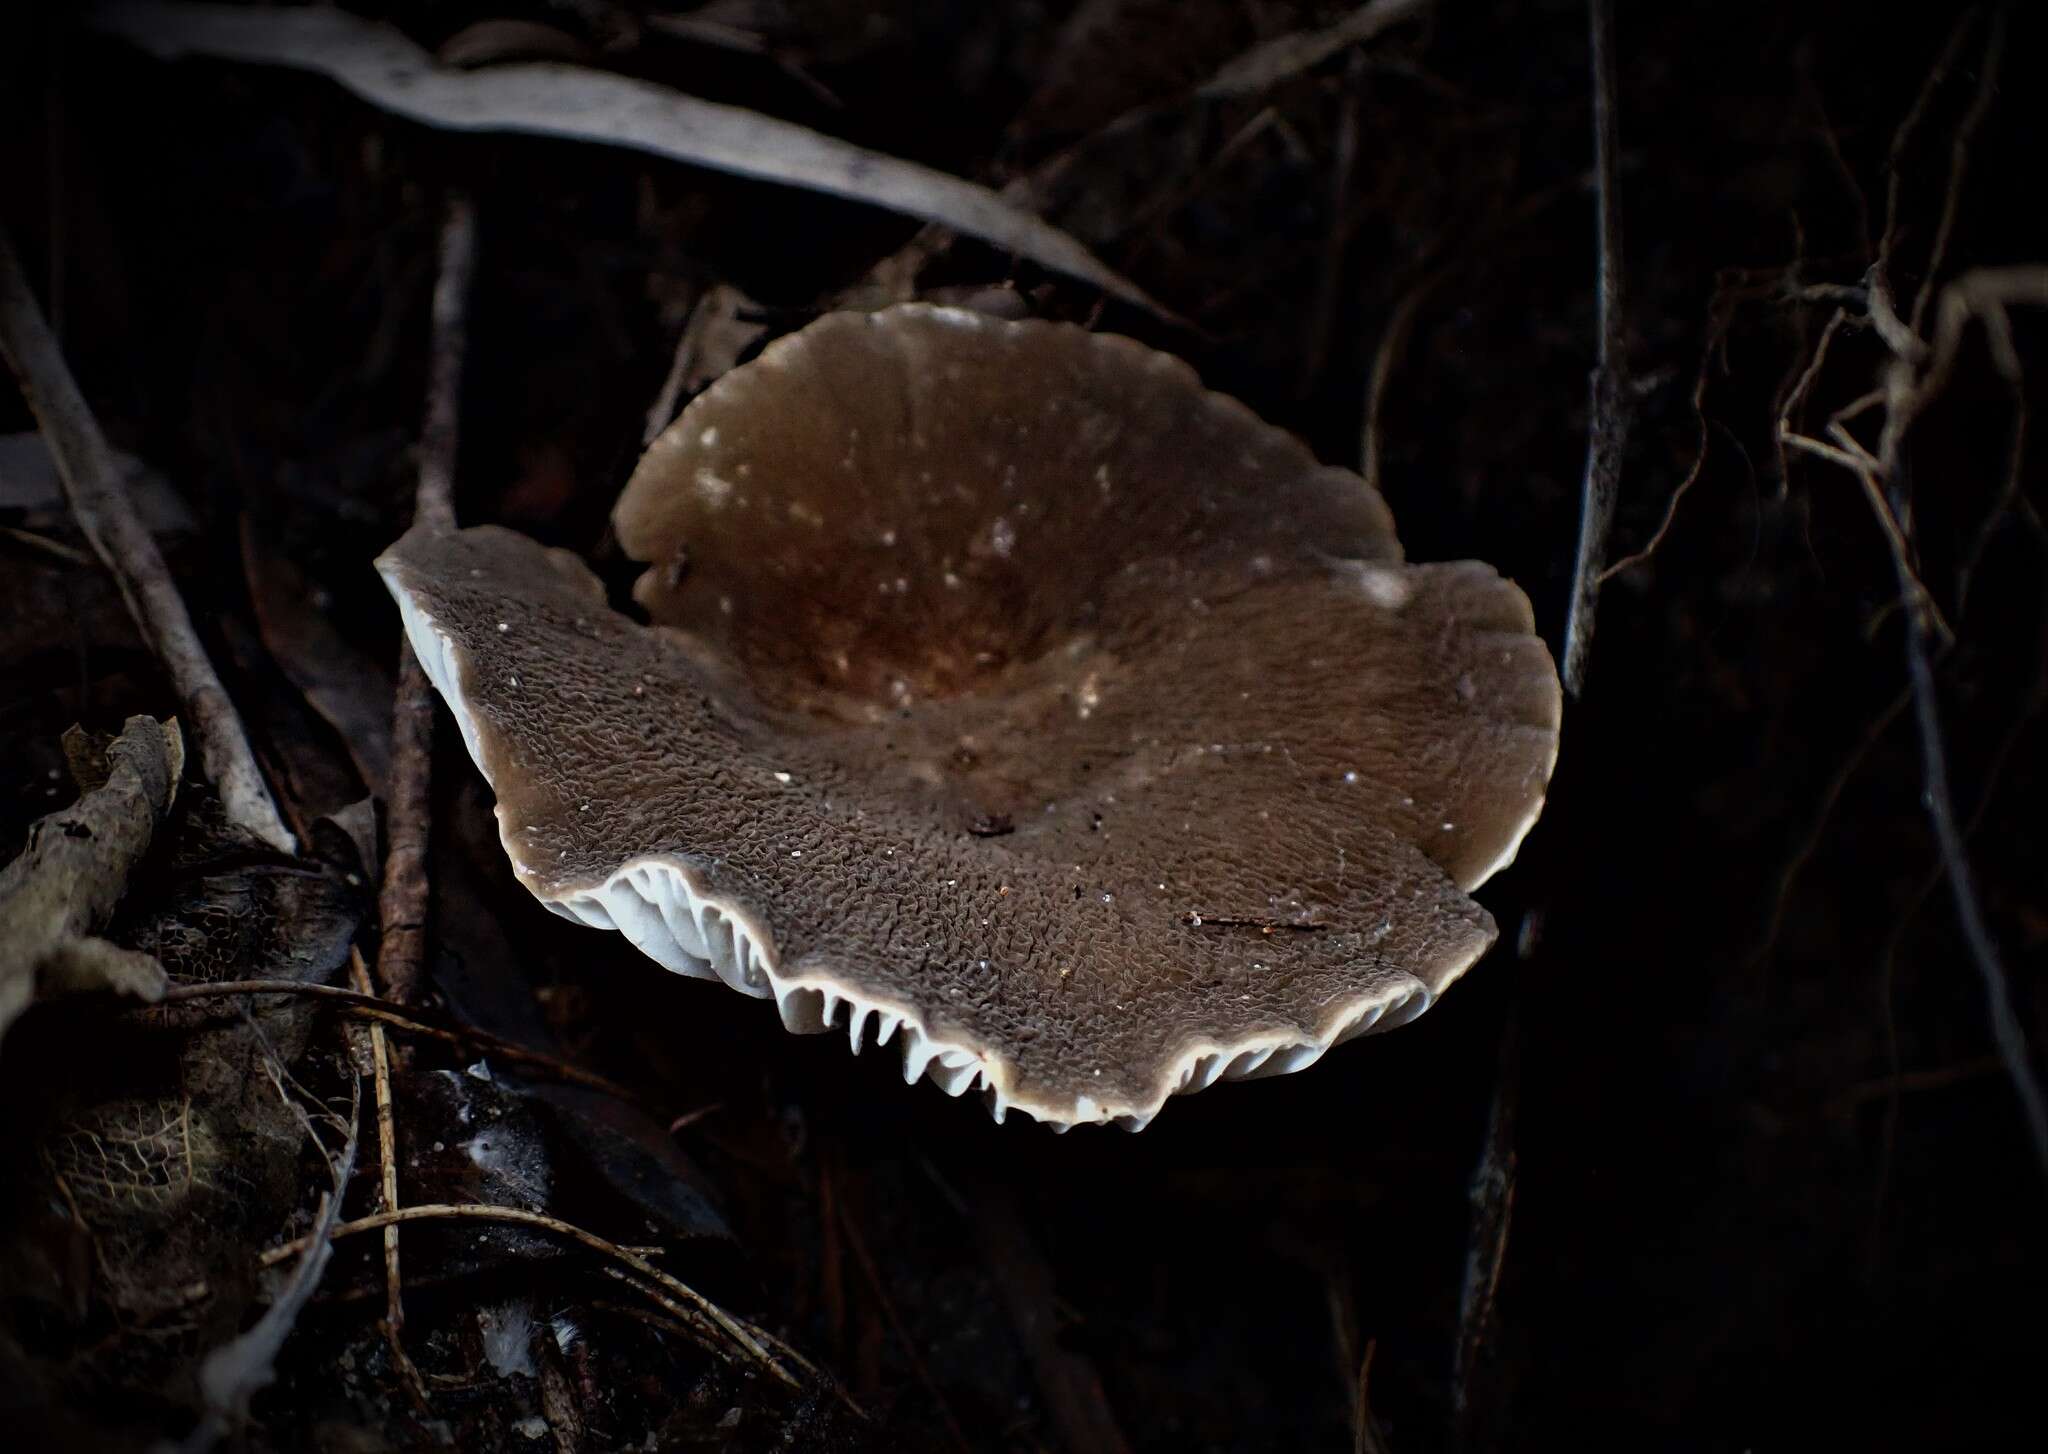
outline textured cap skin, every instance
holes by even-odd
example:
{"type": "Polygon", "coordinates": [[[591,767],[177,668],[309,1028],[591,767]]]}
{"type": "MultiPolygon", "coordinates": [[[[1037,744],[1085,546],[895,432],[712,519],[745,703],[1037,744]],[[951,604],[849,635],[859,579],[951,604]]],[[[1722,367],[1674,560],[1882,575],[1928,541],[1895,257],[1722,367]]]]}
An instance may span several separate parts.
{"type": "Polygon", "coordinates": [[[1557,748],[1559,684],[1522,592],[1479,563],[1407,566],[1378,495],[1200,383],[1183,364],[1123,339],[915,306],[824,318],[713,385],[648,453],[614,514],[624,547],[652,565],[635,590],[655,627],[612,613],[581,563],[500,528],[407,536],[380,561],[414,643],[498,795],[502,836],[524,883],[559,912],[621,931],[664,964],[775,998],[790,1027],[897,1037],[907,1071],[1057,1124],[1148,1121],[1169,1094],[1224,1078],[1300,1068],[1347,1035],[1413,1018],[1487,948],[1496,928],[1467,892],[1508,860],[1539,811],[1557,748]]]}

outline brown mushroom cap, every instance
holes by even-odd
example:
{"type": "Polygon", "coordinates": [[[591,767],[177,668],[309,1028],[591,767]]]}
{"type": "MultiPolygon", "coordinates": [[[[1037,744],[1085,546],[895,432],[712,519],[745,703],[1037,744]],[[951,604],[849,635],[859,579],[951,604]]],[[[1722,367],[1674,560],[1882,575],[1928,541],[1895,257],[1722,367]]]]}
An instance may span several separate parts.
{"type": "Polygon", "coordinates": [[[1488,947],[1496,927],[1466,893],[1508,861],[1538,813],[1556,752],[1559,684],[1522,592],[1479,563],[1405,566],[1386,506],[1355,474],[1319,466],[1301,443],[1201,385],[1186,365],[1124,339],[915,305],[821,319],[709,388],[648,452],[614,511],[621,543],[650,567],[635,589],[653,629],[614,614],[579,561],[498,528],[406,536],[380,562],[416,647],[498,795],[502,835],[521,879],[556,911],[624,934],[664,965],[775,998],[788,1027],[900,1039],[906,1071],[1054,1123],[1146,1122],[1172,1092],[1307,1065],[1339,1039],[1413,1018],[1488,947]]]}

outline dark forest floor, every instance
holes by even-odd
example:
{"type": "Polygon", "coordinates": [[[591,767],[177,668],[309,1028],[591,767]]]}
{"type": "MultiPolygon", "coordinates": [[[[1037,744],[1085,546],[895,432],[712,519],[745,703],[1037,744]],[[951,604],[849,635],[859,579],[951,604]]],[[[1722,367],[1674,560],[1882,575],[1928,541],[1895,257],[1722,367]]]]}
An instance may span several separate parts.
{"type": "MultiPolygon", "coordinates": [[[[414,1410],[386,1346],[377,1238],[344,1240],[254,1409],[253,1448],[1088,1449],[1120,1432],[1133,1451],[1353,1449],[1360,1360],[1384,1447],[2011,1447],[2035,1427],[2048,1197],[1930,832],[1892,551],[1853,473],[1777,443],[1778,417],[1844,294],[1866,278],[1896,184],[1893,284],[1902,300],[1983,267],[2048,263],[2041,16],[1934,6],[1878,23],[1864,4],[1621,6],[1617,46],[1629,366],[1641,382],[1613,554],[1641,549],[1691,481],[1653,557],[1614,576],[1543,820],[1484,898],[1502,943],[1416,1025],[1345,1047],[1309,1071],[1178,1099],[1142,1134],[1002,1125],[827,1037],[788,1037],[763,1004],[659,971],[621,942],[549,918],[511,878],[482,787],[445,730],[436,762],[430,963],[436,1013],[524,1042],[631,1088],[631,1105],[424,1039],[395,1083],[406,1202],[518,1201],[628,1245],[799,1349],[830,1376],[799,1394],[718,1355],[575,1244],[525,1229],[409,1228],[406,1341],[433,1403],[414,1410]],[[1511,1115],[1512,1215],[1489,1317],[1464,1312],[1477,1169],[1501,1100],[1511,1115]]],[[[886,211],[572,141],[439,133],[386,116],[312,75],[202,60],[161,63],[49,10],[0,22],[0,212],[112,442],[149,465],[153,525],[307,852],[295,862],[230,838],[196,773],[113,931],[189,982],[278,976],[346,983],[349,943],[373,951],[377,915],[347,810],[379,789],[398,622],[369,564],[409,519],[443,198],[466,191],[479,222],[456,507],[588,555],[615,586],[632,577],[605,527],[692,305],[724,283],[770,336],[833,306],[918,229],[886,211]]],[[[955,242],[924,267],[918,291],[1012,289],[1026,308],[1169,348],[1335,464],[1358,467],[1371,371],[1386,354],[1379,477],[1413,560],[1486,559],[1524,587],[1555,650],[1570,597],[1596,330],[1587,9],[1575,0],[1445,4],[1254,96],[1199,102],[1185,93],[1259,40],[1332,23],[1352,7],[1301,0],[1082,0],[1099,34],[1074,41],[1073,0],[786,0],[708,7],[767,47],[756,55],[664,33],[633,2],[382,6],[430,49],[481,18],[542,21],[607,65],[997,185],[1071,148],[1046,214],[1191,323],[1184,328],[977,243],[955,242]]],[[[348,1108],[353,1066],[341,1016],[274,999],[252,1017],[205,1002],[145,1013],[96,1002],[38,1007],[0,1052],[0,1419],[41,1447],[138,1447],[193,1425],[198,1359],[256,1318],[261,1250],[308,1230],[327,1178],[264,1068],[290,1065],[302,1104],[348,1108]]],[[[2040,448],[2014,436],[2048,387],[2041,310],[2011,312],[2023,384],[2002,378],[1977,326],[1903,451],[1917,573],[1954,636],[1936,642],[1937,701],[1976,884],[2032,1045],[2048,1043],[2048,578],[2040,448]]],[[[0,392],[0,854],[73,793],[60,736],[177,702],[36,458],[26,405],[0,392]]],[[[1882,381],[1884,342],[1852,316],[1789,418],[1804,433],[1882,381]]],[[[344,1215],[376,1205],[366,1149],[344,1215]]]]}

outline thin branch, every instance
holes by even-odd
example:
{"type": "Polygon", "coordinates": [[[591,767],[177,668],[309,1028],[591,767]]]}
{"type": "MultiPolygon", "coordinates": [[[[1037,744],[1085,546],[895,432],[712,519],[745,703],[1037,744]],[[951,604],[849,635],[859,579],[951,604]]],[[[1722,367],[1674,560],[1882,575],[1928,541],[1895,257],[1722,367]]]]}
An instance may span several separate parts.
{"type": "Polygon", "coordinates": [[[1653,559],[1675,524],[1683,501],[1702,476],[1709,452],[1712,428],[1704,407],[1713,363],[1721,354],[1735,315],[1742,305],[1774,295],[1778,285],[1730,269],[1719,278],[1708,312],[1703,345],[1690,399],[1699,436],[1691,466],[1668,499],[1663,516],[1645,546],[1607,566],[1598,576],[1600,586],[1627,570],[1653,559]]]}
{"type": "MultiPolygon", "coordinates": [[[[1429,0],[1372,0],[1329,28],[1286,34],[1243,52],[1196,87],[1165,100],[1138,104],[1004,184],[999,195],[1006,204],[1043,210],[1062,180],[1091,149],[1175,112],[1210,100],[1247,98],[1285,82],[1351,46],[1362,45],[1387,30],[1422,13],[1429,0]]],[[[952,245],[952,232],[942,226],[927,226],[895,253],[877,263],[862,281],[899,300],[914,295],[914,282],[923,268],[952,245]]]]}
{"type": "Polygon", "coordinates": [[[2007,17],[2003,5],[1995,5],[1991,11],[1977,90],[1952,139],[1950,171],[1941,212],[1920,287],[1916,292],[1909,319],[1909,327],[1917,334],[1936,288],[1952,237],[1968,166],[1971,144],[1994,99],[2004,51],[2007,17]]]}
{"type": "MultiPolygon", "coordinates": [[[[1776,433],[1774,437],[1781,490],[1789,484],[1790,466],[1785,447],[1787,439],[1796,433],[1794,417],[1802,407],[1824,368],[1832,343],[1849,318],[1846,308],[1838,306],[1824,325],[1813,354],[1779,404],[1776,433]]],[[[1856,302],[1860,307],[1868,294],[1859,288],[1856,302]]]]}
{"type": "MultiPolygon", "coordinates": [[[[388,846],[379,895],[378,979],[387,997],[402,1005],[418,1000],[423,976],[431,886],[427,868],[431,826],[431,763],[435,721],[432,688],[408,641],[401,632],[393,718],[387,825],[388,846]]],[[[466,303],[475,260],[476,234],[474,207],[460,194],[449,197],[440,242],[439,272],[432,302],[428,391],[423,424],[414,517],[415,526],[436,530],[455,529],[453,483],[458,452],[462,369],[467,348],[466,303]]]]}
{"type": "MultiPolygon", "coordinates": [[[[1955,815],[1928,640],[1928,619],[1923,612],[1908,609],[1906,616],[1905,650],[1922,748],[1925,808],[1932,823],[1965,940],[1983,983],[1994,1041],[2021,1105],[2034,1151],[2043,1172],[2048,1174],[2048,1100],[2032,1061],[2025,1034],[2012,999],[2008,975],[1979,899],[1963,833],[1955,815]]],[[[1903,593],[1915,585],[1908,563],[1895,555],[1895,566],[1903,593]]]]}
{"type": "Polygon", "coordinates": [[[1843,151],[1840,135],[1828,113],[1825,98],[1813,75],[1813,54],[1802,47],[1795,60],[1801,100],[1812,109],[1816,131],[1855,215],[1861,255],[1866,262],[1874,258],[1876,241],[1873,233],[1869,196],[1843,151]]]}
{"type": "Polygon", "coordinates": [[[1747,968],[1763,961],[1775,946],[1795,881],[1817,851],[1825,835],[1825,831],[1846,788],[1877,743],[1903,713],[1911,700],[1910,688],[1901,689],[1883,711],[1866,728],[1864,734],[1839,765],[1820,796],[1808,828],[1778,873],[1769,914],[1754,946],[1740,961],[1747,968]]]}
{"type": "Polygon", "coordinates": [[[1376,1340],[1368,1339],[1357,1372],[1353,1395],[1354,1425],[1353,1454],[1388,1454],[1387,1442],[1371,1409],[1370,1392],[1370,1379],[1377,1346],[1376,1340]]]}
{"type": "Polygon", "coordinates": [[[1389,317],[1377,347],[1369,376],[1361,446],[1361,470],[1366,483],[1376,490],[1383,490],[1382,458],[1384,449],[1383,412],[1385,397],[1394,368],[1406,346],[1421,308],[1455,269],[1455,264],[1438,268],[1423,277],[1406,292],[1389,317]]]}
{"type": "Polygon", "coordinates": [[[439,244],[439,267],[431,304],[430,369],[413,521],[443,530],[455,528],[454,473],[459,452],[462,375],[467,352],[466,306],[477,259],[475,207],[465,195],[454,193],[447,200],[439,244]]]}
{"type": "Polygon", "coordinates": [[[2012,429],[2009,436],[2005,480],[1956,567],[1954,586],[1954,614],[1959,620],[1966,611],[1975,575],[1997,529],[2020,497],[2023,464],[2026,457],[2028,414],[2024,398],[2016,389],[2012,429]]]}
{"type": "Polygon", "coordinates": [[[1976,10],[1966,10],[1957,20],[1940,54],[1924,79],[1914,102],[1894,134],[1887,156],[1887,188],[1883,227],[1878,242],[1878,253],[1871,269],[1873,276],[1881,279],[1889,276],[1891,259],[1897,242],[1903,189],[1903,161],[1911,140],[1930,108],[1934,97],[1954,66],[1976,18],[1976,10]]]}
{"type": "Polygon", "coordinates": [[[2035,264],[1972,269],[1944,288],[1936,308],[1936,322],[1926,372],[1915,395],[1916,413],[1946,386],[1958,358],[1965,330],[1973,320],[1983,324],[1992,361],[2004,379],[2016,385],[2022,381],[2020,363],[2012,341],[2007,310],[2014,304],[2048,308],[2048,265],[2035,264]]]}
{"type": "MultiPolygon", "coordinates": [[[[2002,1074],[2004,1062],[1993,1053],[1957,1065],[1917,1071],[1895,1070],[1881,1077],[1857,1083],[1823,1103],[1816,1114],[1825,1118],[1836,1118],[1849,1114],[1874,1101],[1887,1101],[1887,1117],[1895,1112],[1900,1095],[1945,1089],[2002,1074]]],[[[1940,872],[1937,868],[1935,875],[1937,887],[1940,872]]]]}
{"type": "Polygon", "coordinates": [[[250,747],[244,726],[200,639],[184,601],[152,536],[136,513],[110,449],[34,299],[11,241],[0,227],[0,346],[37,420],[81,532],[116,583],[132,617],[170,679],[229,821],[259,840],[288,853],[296,850],[296,842],[282,821],[250,747]]]}
{"type": "Polygon", "coordinates": [[[401,632],[397,681],[393,699],[392,761],[386,819],[387,851],[379,892],[378,978],[391,1002],[405,1004],[417,1001],[424,972],[426,930],[431,886],[426,869],[431,827],[431,759],[435,725],[433,688],[406,638],[401,632]]]}
{"type": "MultiPolygon", "coordinates": [[[[1899,1092],[1914,1087],[1914,1077],[1902,1071],[1895,992],[1898,955],[1910,928],[1946,877],[1946,859],[1937,851],[1931,865],[1895,918],[1879,958],[1879,1000],[1889,1083],[1895,1089],[1886,1098],[1871,1236],[1873,1248],[1881,1233],[1883,1208],[1895,1161],[1897,1132],[1902,1111],[1899,1092]]],[[[1962,830],[1965,843],[1975,839],[1997,797],[1999,785],[2009,761],[2048,697],[2048,593],[2042,594],[2043,615],[2037,635],[2037,662],[2033,679],[2011,723],[1982,769],[1978,800],[1962,830]]],[[[2004,1072],[2004,1060],[1996,1054],[1988,1059],[1992,1071],[2004,1072]]]]}
{"type": "MultiPolygon", "coordinates": [[[[1885,222],[1877,256],[1864,279],[1864,315],[1892,355],[1885,368],[1879,445],[1874,454],[1848,432],[1845,419],[1877,401],[1866,395],[1835,415],[1827,428],[1833,444],[1796,434],[1789,427],[1790,407],[1781,413],[1778,440],[1846,468],[1858,479],[1886,535],[1905,617],[1904,641],[1908,686],[1921,746],[1924,802],[1968,953],[1983,983],[1993,1040],[2018,1098],[2037,1163],[2048,1175],[2048,1101],[2014,1004],[2007,972],[1978,894],[1963,831],[1956,820],[1930,638],[1948,630],[1914,568],[1912,503],[1906,484],[1908,431],[1947,387],[1969,322],[1982,322],[1992,363],[2017,392],[2023,380],[2007,311],[2015,304],[2048,305],[2048,266],[2024,265],[1972,270],[1934,293],[1935,326],[1931,343],[1918,331],[1950,239],[1973,135],[1991,103],[2005,36],[2002,12],[1994,12],[1978,89],[1952,140],[1949,180],[1926,274],[1907,321],[1893,303],[1890,273],[1899,233],[1904,158],[1909,142],[1957,61],[1976,14],[1961,17],[1894,137],[1889,156],[1885,222]]],[[[1802,390],[1819,374],[1822,358],[1818,351],[1802,381],[1802,390]]]]}
{"type": "MultiPolygon", "coordinates": [[[[326,1235],[329,1242],[403,1222],[434,1220],[477,1220],[528,1226],[567,1237],[619,1263],[676,1297],[719,1328],[730,1340],[778,1380],[797,1389],[803,1385],[768,1348],[766,1334],[728,1312],[696,1290],[652,1264],[636,1252],[558,1218],[538,1212],[506,1206],[423,1203],[383,1212],[332,1226],[326,1235]]],[[[259,1263],[268,1267],[302,1252],[314,1238],[298,1238],[264,1251],[259,1263]]]]}
{"type": "MultiPolygon", "coordinates": [[[[2002,336],[1991,318],[2003,321],[2010,302],[2048,302],[2048,267],[1973,271],[1944,289],[1938,305],[1936,343],[1894,357],[1890,366],[1882,446],[1875,457],[1837,423],[1831,426],[1835,444],[1781,433],[1784,442],[1847,468],[1862,486],[1885,532],[1904,607],[1907,674],[1922,750],[1925,805],[1949,881],[1966,946],[1983,982],[1993,1038],[2021,1104],[2034,1152],[2044,1173],[2048,1173],[2048,1103],[2012,999],[2008,976],[1977,892],[1964,838],[1955,817],[1929,639],[1946,628],[1915,571],[1911,553],[1911,504],[1900,479],[1907,428],[1946,385],[1967,319],[1983,316],[1992,339],[2002,336]]],[[[2017,361],[2000,358],[1994,346],[1994,360],[2016,382],[2017,361]]],[[[1882,278],[1872,279],[1873,308],[1886,293],[1882,278]]]]}
{"type": "Polygon", "coordinates": [[[562,1081],[579,1084],[628,1102],[638,1100],[630,1090],[597,1074],[550,1055],[533,1050],[478,1028],[437,1024],[419,1009],[398,1009],[380,997],[335,986],[286,980],[261,979],[172,986],[163,994],[163,1004],[245,995],[266,994],[298,995],[337,1002],[345,1011],[412,1033],[459,1045],[546,1073],[562,1081]]]}
{"type": "Polygon", "coordinates": [[[1307,71],[1349,48],[1366,44],[1391,28],[1421,16],[1431,0],[1370,0],[1332,26],[1283,34],[1243,51],[1190,90],[1163,100],[1142,103],[1123,111],[1089,135],[1049,157],[1005,187],[1002,195],[1014,201],[1039,201],[1084,152],[1106,140],[1123,135],[1157,119],[1198,103],[1257,96],[1307,71]]]}
{"type": "MultiPolygon", "coordinates": [[[[1853,472],[1864,470],[1866,466],[1863,458],[1836,445],[1795,433],[1780,434],[1780,443],[1814,455],[1853,472]]],[[[1887,530],[1888,537],[1896,534],[1895,530],[1887,530]]]]}
{"type": "Polygon", "coordinates": [[[1328,358],[1331,336],[1338,310],[1338,292],[1353,231],[1351,215],[1359,148],[1362,78],[1366,67],[1362,53],[1353,53],[1347,64],[1339,109],[1329,191],[1330,214],[1296,387],[1298,396],[1306,400],[1321,375],[1328,358]]]}
{"type": "MultiPolygon", "coordinates": [[[[377,1142],[381,1209],[389,1211],[399,1207],[397,1172],[398,1151],[391,1077],[391,1061],[385,1024],[372,1020],[368,1027],[378,1134],[377,1142]]],[[[425,1382],[403,1342],[404,1316],[399,1231],[395,1224],[385,1229],[383,1244],[386,1298],[385,1337],[394,1363],[417,1411],[427,1414],[430,1402],[425,1382]]],[[[350,946],[350,975],[358,993],[372,993],[369,970],[357,948],[350,946]]]]}
{"type": "Polygon", "coordinates": [[[1618,129],[1612,0],[1588,0],[1591,40],[1598,253],[1597,281],[1598,353],[1591,384],[1590,423],[1574,584],[1564,641],[1563,682],[1574,698],[1584,691],[1602,573],[1634,408],[1634,396],[1627,370],[1622,218],[1618,188],[1618,129]]]}
{"type": "MultiPolygon", "coordinates": [[[[678,1302],[656,1286],[637,1278],[621,1267],[609,1266],[603,1269],[605,1274],[659,1306],[682,1331],[708,1349],[718,1351],[717,1327],[700,1314],[678,1302]]],[[[816,1384],[828,1386],[841,1403],[856,1417],[865,1421],[870,1417],[865,1409],[837,1379],[826,1374],[781,1338],[763,1327],[749,1323],[747,1328],[770,1349],[816,1384]]],[[[594,1306],[642,1318],[640,1311],[598,1301],[594,1306]]],[[[652,1326],[652,1316],[645,1315],[652,1326]]]]}
{"type": "Polygon", "coordinates": [[[1911,565],[1913,551],[1903,513],[1906,507],[1903,494],[1889,500],[1878,484],[1878,463],[1837,420],[1830,420],[1829,432],[1840,447],[1840,459],[1845,460],[1862,487],[1872,511],[1885,535],[1895,561],[1904,562],[1908,584],[1902,600],[1909,608],[1922,613],[1935,625],[1944,640],[1952,638],[1953,634],[1930,592],[1911,565]]]}
{"type": "Polygon", "coordinates": [[[719,1351],[720,1341],[718,1328],[701,1314],[672,1298],[657,1286],[637,1279],[627,1269],[607,1265],[601,1270],[609,1277],[660,1307],[689,1337],[708,1350],[719,1351]]]}
{"type": "Polygon", "coordinates": [[[34,531],[9,526],[0,528],[0,537],[36,554],[42,555],[61,564],[72,566],[90,565],[93,559],[90,555],[34,531]]]}
{"type": "Polygon", "coordinates": [[[1675,522],[1684,499],[1701,476],[1709,453],[1711,431],[1704,407],[1710,364],[1717,341],[1710,343],[1703,353],[1691,397],[1691,404],[1698,430],[1698,442],[1693,462],[1668,499],[1663,515],[1648,541],[1640,548],[1605,567],[1597,576],[1597,585],[1603,587],[1612,578],[1633,567],[1650,561],[1662,546],[1675,522]]]}
{"type": "Polygon", "coordinates": [[[1431,0],[1371,0],[1337,23],[1322,29],[1289,33],[1251,48],[1220,68],[1196,89],[1193,96],[1207,100],[1260,93],[1313,67],[1351,47],[1361,45],[1389,29],[1419,16],[1428,6],[1431,0]]]}
{"type": "Polygon", "coordinates": [[[153,956],[122,947],[97,936],[112,917],[175,800],[185,750],[177,724],[137,714],[105,751],[106,779],[75,802],[31,824],[23,852],[0,868],[0,1037],[38,997],[89,990],[115,990],[152,1003],[160,1001],[168,985],[164,969],[153,956]]]}
{"type": "Polygon", "coordinates": [[[1121,220],[1118,237],[1130,240],[1125,250],[1127,267],[1135,259],[1142,259],[1166,239],[1165,227],[1169,220],[1201,196],[1250,145],[1282,122],[1278,108],[1266,105],[1245,122],[1191,175],[1165,184],[1129,210],[1121,220]]]}

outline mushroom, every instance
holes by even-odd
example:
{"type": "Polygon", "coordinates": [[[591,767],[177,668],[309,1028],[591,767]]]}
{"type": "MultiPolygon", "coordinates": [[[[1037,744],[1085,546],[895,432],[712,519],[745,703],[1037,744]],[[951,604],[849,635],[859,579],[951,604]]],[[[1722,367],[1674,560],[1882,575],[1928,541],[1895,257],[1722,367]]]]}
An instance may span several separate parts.
{"type": "Polygon", "coordinates": [[[521,881],[555,912],[625,936],[663,966],[774,1000],[788,1029],[898,1045],[906,1074],[1049,1122],[1146,1124],[1171,1093],[1308,1066],[1338,1041],[1412,1020],[1489,947],[1497,928],[1468,892],[1509,862],[1538,815],[1556,754],[1560,687],[1522,591],[1479,562],[1405,565],[1388,508],[1368,485],[1216,392],[1173,356],[1076,327],[910,305],[822,318],[719,379],[648,449],[613,512],[651,627],[608,608],[600,582],[574,557],[498,527],[408,534],[379,561],[414,646],[496,794],[502,838],[521,881]]]}

